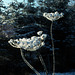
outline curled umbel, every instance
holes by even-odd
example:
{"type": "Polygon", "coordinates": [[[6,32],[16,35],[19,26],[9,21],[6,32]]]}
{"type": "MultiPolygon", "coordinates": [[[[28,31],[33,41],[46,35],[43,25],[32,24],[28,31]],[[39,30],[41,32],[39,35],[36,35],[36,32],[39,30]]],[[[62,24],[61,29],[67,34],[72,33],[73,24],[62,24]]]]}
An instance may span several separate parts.
{"type": "Polygon", "coordinates": [[[45,45],[44,40],[46,39],[47,35],[48,34],[43,34],[43,31],[38,31],[40,32],[36,32],[38,33],[36,34],[40,36],[33,36],[30,38],[24,38],[14,39],[10,39],[8,42],[10,45],[16,48],[19,48],[24,49],[28,51],[35,51],[39,49],[40,48],[45,45]]]}

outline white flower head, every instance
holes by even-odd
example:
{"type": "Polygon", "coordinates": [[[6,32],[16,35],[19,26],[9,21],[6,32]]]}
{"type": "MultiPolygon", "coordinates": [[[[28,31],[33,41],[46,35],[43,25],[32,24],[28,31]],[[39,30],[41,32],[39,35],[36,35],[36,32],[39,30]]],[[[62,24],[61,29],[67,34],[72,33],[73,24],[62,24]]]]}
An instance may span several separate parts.
{"type": "Polygon", "coordinates": [[[45,40],[47,36],[47,34],[43,34],[40,36],[41,40],[45,40]]]}
{"type": "Polygon", "coordinates": [[[7,42],[10,43],[12,42],[12,39],[11,39],[7,42]]]}
{"type": "Polygon", "coordinates": [[[32,36],[31,38],[33,41],[36,37],[37,36],[32,36]]]}
{"type": "Polygon", "coordinates": [[[34,50],[38,50],[40,47],[41,46],[36,46],[32,49],[34,50]]]}
{"type": "Polygon", "coordinates": [[[16,48],[20,48],[19,45],[20,43],[17,38],[16,40],[10,39],[8,42],[10,45],[16,48]]]}
{"type": "Polygon", "coordinates": [[[46,44],[43,42],[42,41],[41,46],[44,46],[46,44]]]}
{"type": "Polygon", "coordinates": [[[62,13],[59,14],[57,11],[54,13],[43,13],[43,16],[47,18],[48,20],[53,21],[58,20],[58,19],[63,17],[64,14],[62,13]]]}
{"type": "MultiPolygon", "coordinates": [[[[40,36],[33,36],[30,38],[26,38],[20,39],[22,38],[16,39],[10,39],[8,42],[10,45],[16,48],[20,48],[24,49],[28,51],[35,51],[39,49],[40,48],[45,45],[44,41],[47,36],[47,34],[43,34],[41,35],[40,33],[40,36]]],[[[42,33],[42,32],[41,31],[41,33],[42,33]]]]}
{"type": "Polygon", "coordinates": [[[25,37],[24,39],[23,37],[22,41],[26,41],[25,37]]]}
{"type": "Polygon", "coordinates": [[[39,31],[38,30],[37,35],[41,35],[43,32],[44,31],[39,31]]]}
{"type": "Polygon", "coordinates": [[[21,49],[23,47],[23,43],[21,41],[20,44],[18,45],[21,49]]]}

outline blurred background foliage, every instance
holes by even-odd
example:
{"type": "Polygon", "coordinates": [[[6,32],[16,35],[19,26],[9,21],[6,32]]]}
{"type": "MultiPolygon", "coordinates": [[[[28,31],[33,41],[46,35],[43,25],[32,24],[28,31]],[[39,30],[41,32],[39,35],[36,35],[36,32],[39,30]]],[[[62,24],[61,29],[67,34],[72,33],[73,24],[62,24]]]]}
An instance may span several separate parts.
{"type": "MultiPolygon", "coordinates": [[[[75,10],[74,8],[75,6],[68,6],[68,0],[64,1],[65,0],[23,0],[23,2],[19,2],[15,0],[14,1],[9,3],[10,4],[5,5],[2,0],[0,3],[0,70],[1,68],[0,73],[1,73],[0,75],[5,75],[7,72],[7,75],[11,75],[11,72],[14,75],[18,74],[19,75],[24,75],[27,71],[28,69],[30,73],[32,71],[26,65],[21,58],[19,49],[13,48],[8,44],[8,40],[11,38],[16,38],[31,37],[32,35],[36,35],[36,32],[40,30],[41,30],[45,33],[49,35],[48,36],[45,42],[46,42],[46,46],[41,49],[40,51],[42,55],[47,66],[49,72],[53,71],[52,70],[52,56],[51,41],[49,33],[49,29],[51,22],[42,16],[43,13],[46,12],[56,12],[54,11],[62,12],[64,13],[64,17],[60,19],[59,20],[54,22],[53,27],[53,32],[55,47],[56,66],[56,72],[62,72],[71,71],[75,68],[74,63],[75,65],[75,49],[74,51],[75,45],[75,18],[75,10]]],[[[38,67],[40,65],[40,61],[38,59],[37,53],[35,52],[30,52],[24,51],[25,53],[26,58],[31,62],[36,69],[39,70],[43,71],[43,70],[42,66],[38,67]],[[37,64],[38,66],[35,65],[37,64]]]]}

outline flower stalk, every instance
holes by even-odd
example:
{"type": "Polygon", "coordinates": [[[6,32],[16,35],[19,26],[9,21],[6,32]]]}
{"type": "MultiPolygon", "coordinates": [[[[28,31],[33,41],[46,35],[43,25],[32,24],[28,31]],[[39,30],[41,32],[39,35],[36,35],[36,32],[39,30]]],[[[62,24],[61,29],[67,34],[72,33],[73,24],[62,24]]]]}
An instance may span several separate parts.
{"type": "Polygon", "coordinates": [[[37,74],[35,75],[40,75],[40,73],[28,62],[25,58],[21,48],[20,49],[21,55],[24,62],[37,74]]]}
{"type": "MultiPolygon", "coordinates": [[[[22,58],[27,65],[38,75],[40,75],[40,73],[28,62],[25,58],[23,54],[22,49],[29,51],[36,51],[41,48],[41,47],[45,45],[45,42],[44,42],[47,36],[47,34],[43,34],[42,35],[43,31],[39,31],[38,33],[37,31],[37,35],[40,35],[37,37],[38,36],[33,36],[30,38],[24,38],[20,39],[22,38],[16,39],[10,39],[8,42],[11,46],[16,48],[20,48],[22,58]]],[[[42,57],[40,53],[39,54],[39,58],[42,64],[43,65],[46,72],[46,75],[47,75],[47,71],[46,66],[42,57]]]]}
{"type": "Polygon", "coordinates": [[[54,46],[53,38],[52,31],[53,21],[52,21],[50,29],[50,32],[52,44],[53,56],[53,75],[55,75],[55,57],[54,46]]]}
{"type": "Polygon", "coordinates": [[[48,75],[48,73],[45,63],[41,54],[39,54],[41,53],[37,51],[39,56],[40,61],[43,66],[46,73],[46,75],[48,75]]]}
{"type": "Polygon", "coordinates": [[[57,20],[63,17],[64,14],[62,13],[59,14],[57,11],[53,13],[43,13],[43,16],[49,20],[52,21],[50,28],[50,32],[52,45],[53,55],[53,75],[55,75],[55,58],[54,45],[52,32],[53,21],[57,20]]]}

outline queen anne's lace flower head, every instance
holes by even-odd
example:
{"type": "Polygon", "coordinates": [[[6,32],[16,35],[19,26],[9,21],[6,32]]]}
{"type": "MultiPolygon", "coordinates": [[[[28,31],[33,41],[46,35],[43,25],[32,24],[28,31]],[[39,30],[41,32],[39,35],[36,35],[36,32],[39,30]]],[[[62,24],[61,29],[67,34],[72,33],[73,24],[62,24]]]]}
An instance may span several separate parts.
{"type": "Polygon", "coordinates": [[[41,40],[42,40],[46,39],[47,35],[45,34],[43,34],[40,36],[41,40]]]}
{"type": "Polygon", "coordinates": [[[41,35],[43,32],[44,31],[41,31],[37,32],[37,35],[41,35]]]}
{"type": "Polygon", "coordinates": [[[46,39],[47,35],[48,34],[42,34],[43,31],[40,31],[36,33],[41,35],[37,37],[38,36],[33,36],[30,38],[24,38],[20,39],[22,38],[17,39],[13,40],[15,39],[10,39],[8,42],[10,45],[16,48],[20,48],[24,49],[28,51],[35,51],[39,49],[40,48],[45,45],[44,40],[46,39]]]}
{"type": "Polygon", "coordinates": [[[57,20],[62,17],[63,17],[64,14],[62,13],[59,14],[57,11],[54,13],[43,13],[43,16],[47,18],[48,20],[53,21],[57,20]]]}

